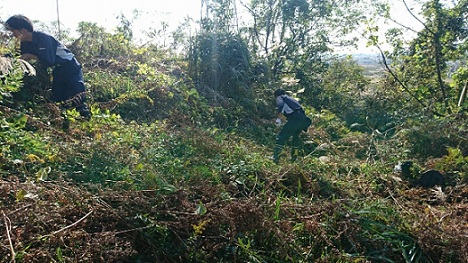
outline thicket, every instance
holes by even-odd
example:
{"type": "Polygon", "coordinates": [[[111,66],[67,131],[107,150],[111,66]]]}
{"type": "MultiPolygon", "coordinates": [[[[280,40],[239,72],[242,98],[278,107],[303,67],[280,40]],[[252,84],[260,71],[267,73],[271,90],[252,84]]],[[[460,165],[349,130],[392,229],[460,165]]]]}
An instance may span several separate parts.
{"type": "MultiPolygon", "coordinates": [[[[46,74],[36,64],[36,77],[25,76],[23,63],[11,58],[3,68],[0,89],[0,159],[2,215],[0,259],[6,262],[344,262],[466,262],[468,258],[468,175],[466,103],[457,108],[453,99],[449,105],[452,109],[441,116],[424,107],[401,88],[391,74],[381,74],[378,79],[366,77],[363,68],[349,58],[326,59],[317,52],[309,58],[295,46],[291,53],[279,46],[269,52],[265,43],[254,45],[239,34],[217,30],[217,26],[228,25],[227,21],[205,20],[204,31],[190,39],[184,55],[174,53],[156,44],[137,46],[131,41],[131,27],[120,27],[116,33],[109,33],[95,24],[81,23],[79,29],[80,36],[70,46],[83,65],[93,117],[90,121],[82,120],[74,110],[66,112],[71,122],[69,130],[62,130],[60,110],[48,98],[46,74]],[[298,162],[275,164],[269,159],[277,130],[271,120],[275,118],[273,90],[281,85],[301,101],[313,122],[312,128],[302,135],[304,142],[302,157],[298,162]],[[422,169],[440,169],[446,177],[446,185],[429,189],[415,187],[392,171],[397,161],[411,159],[422,169]],[[264,49],[263,57],[252,51],[264,49]],[[310,66],[316,74],[303,71],[310,66]],[[294,59],[290,54],[302,54],[294,59]]],[[[306,23],[293,28],[294,14],[300,19],[310,18],[305,8],[307,1],[293,1],[283,7],[285,28],[304,38],[282,39],[292,42],[309,37],[306,23]]],[[[463,66],[447,84],[458,88],[466,83],[463,66]]],[[[318,0],[315,11],[326,17],[332,13],[318,0]]],[[[4,44],[1,51],[15,54],[17,47],[4,44]]],[[[433,105],[439,114],[445,103],[436,99],[433,105]]],[[[326,50],[322,44],[302,47],[318,47],[315,51],[326,50]]],[[[266,21],[258,21],[259,32],[266,21]]]]}

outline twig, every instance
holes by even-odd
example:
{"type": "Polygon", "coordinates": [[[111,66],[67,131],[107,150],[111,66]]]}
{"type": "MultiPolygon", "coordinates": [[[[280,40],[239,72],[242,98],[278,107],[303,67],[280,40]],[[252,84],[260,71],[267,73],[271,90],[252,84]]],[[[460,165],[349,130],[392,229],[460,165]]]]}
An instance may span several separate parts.
{"type": "Polygon", "coordinates": [[[154,227],[154,225],[148,225],[148,226],[136,228],[124,230],[118,232],[114,232],[114,236],[115,235],[123,234],[135,231],[139,231],[147,229],[154,227]]]}
{"type": "Polygon", "coordinates": [[[59,230],[55,231],[50,235],[54,235],[58,233],[68,229],[78,224],[82,221],[92,213],[93,213],[93,210],[92,210],[80,219],[72,224],[62,228],[59,230]]]}
{"type": "Polygon", "coordinates": [[[5,225],[6,232],[10,247],[11,256],[12,258],[10,262],[16,262],[15,260],[16,254],[14,250],[13,244],[12,242],[10,233],[11,229],[11,221],[6,215],[4,211],[2,211],[3,217],[4,217],[5,225]]]}
{"type": "Polygon", "coordinates": [[[423,25],[426,30],[432,34],[434,34],[436,33],[429,29],[428,26],[415,15],[414,14],[408,6],[405,0],[403,0],[403,2],[407,11],[411,14],[410,15],[414,17],[417,21],[423,25]]]}
{"type": "Polygon", "coordinates": [[[8,214],[9,215],[11,215],[19,211],[27,208],[28,207],[32,206],[32,204],[27,204],[29,205],[26,205],[13,211],[8,214]]]}
{"type": "Polygon", "coordinates": [[[401,208],[402,210],[406,210],[398,201],[393,195],[391,191],[388,192],[390,196],[393,200],[395,204],[401,208]]]}

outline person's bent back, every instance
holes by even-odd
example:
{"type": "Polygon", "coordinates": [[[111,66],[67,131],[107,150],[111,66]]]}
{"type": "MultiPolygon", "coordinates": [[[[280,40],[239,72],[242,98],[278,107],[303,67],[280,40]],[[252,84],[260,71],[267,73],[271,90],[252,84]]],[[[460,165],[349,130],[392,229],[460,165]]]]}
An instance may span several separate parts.
{"type": "Polygon", "coordinates": [[[86,103],[86,89],[84,83],[83,74],[80,63],[76,59],[73,53],[65,47],[65,46],[52,36],[43,32],[35,31],[32,23],[28,18],[22,15],[16,15],[9,18],[5,23],[6,29],[12,32],[13,36],[19,39],[21,43],[21,58],[25,60],[34,60],[38,61],[44,66],[53,68],[52,74],[53,78],[52,87],[52,100],[57,103],[64,109],[76,108],[82,117],[90,118],[91,114],[86,103]]]}

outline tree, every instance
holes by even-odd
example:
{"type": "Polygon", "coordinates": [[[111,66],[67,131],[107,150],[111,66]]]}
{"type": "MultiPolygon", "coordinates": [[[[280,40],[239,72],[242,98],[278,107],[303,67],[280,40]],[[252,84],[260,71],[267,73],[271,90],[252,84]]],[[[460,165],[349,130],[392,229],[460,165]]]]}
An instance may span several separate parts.
{"type": "MultiPolygon", "coordinates": [[[[393,50],[388,56],[392,61],[392,65],[386,64],[388,71],[396,81],[395,83],[418,104],[420,108],[440,116],[452,113],[457,104],[460,91],[456,89],[450,84],[451,80],[447,77],[450,69],[449,62],[454,62],[466,59],[467,46],[466,42],[468,35],[467,24],[468,4],[466,0],[460,1],[451,7],[443,4],[438,0],[431,0],[422,5],[422,14],[424,21],[420,20],[411,10],[403,0],[409,12],[423,25],[423,29],[417,33],[416,37],[409,42],[407,46],[403,44],[402,38],[404,34],[402,29],[393,29],[388,32],[388,42],[392,44],[393,50]]],[[[379,45],[374,38],[373,44],[379,45]]],[[[389,60],[383,57],[385,62],[389,60]]]]}
{"type": "MultiPolygon", "coordinates": [[[[315,106],[316,109],[329,109],[349,124],[356,123],[364,123],[364,118],[370,115],[361,113],[365,110],[372,111],[365,107],[366,98],[371,96],[366,91],[370,81],[363,76],[364,69],[355,62],[350,56],[344,59],[335,59],[331,61],[327,72],[322,75],[322,79],[320,87],[316,87],[312,96],[307,96],[313,99],[310,104],[315,106]]],[[[374,114],[380,111],[378,109],[374,109],[374,114]]]]}
{"type": "Polygon", "coordinates": [[[246,44],[240,37],[231,33],[219,32],[213,33],[209,32],[198,34],[194,39],[189,57],[189,73],[196,82],[201,85],[207,85],[213,90],[219,92],[224,96],[230,98],[241,98],[251,93],[250,88],[251,71],[250,54],[246,44]]]}
{"type": "Polygon", "coordinates": [[[237,32],[237,9],[236,0],[202,0],[201,20],[200,22],[201,30],[207,32],[219,31],[220,32],[237,32]],[[205,7],[205,10],[202,8],[205,7]]]}
{"type": "Polygon", "coordinates": [[[361,6],[357,5],[360,1],[354,1],[286,0],[256,0],[244,5],[251,17],[244,17],[243,24],[239,26],[236,1],[232,0],[204,0],[202,4],[201,32],[194,38],[189,56],[190,73],[193,79],[210,87],[230,97],[237,97],[249,90],[252,83],[256,83],[255,89],[275,88],[270,83],[276,83],[283,79],[293,79],[305,90],[304,95],[313,96],[319,77],[327,70],[329,58],[334,46],[341,44],[337,36],[342,36],[350,33],[352,28],[357,26],[363,10],[361,6]]]}
{"type": "Polygon", "coordinates": [[[357,1],[338,1],[302,0],[255,0],[247,7],[253,19],[253,24],[248,32],[249,44],[259,57],[264,58],[269,62],[272,74],[278,80],[285,76],[293,77],[302,81],[305,85],[326,69],[326,64],[323,58],[331,53],[333,46],[340,43],[336,40],[336,35],[345,35],[358,25],[361,15],[358,10],[357,1]]]}
{"type": "Polygon", "coordinates": [[[80,35],[73,43],[70,47],[83,63],[100,58],[121,58],[126,57],[131,53],[132,47],[130,39],[132,33],[129,27],[126,29],[123,27],[115,34],[108,33],[105,28],[101,27],[94,23],[86,22],[80,22],[78,28],[78,32],[80,35]]]}
{"type": "Polygon", "coordinates": [[[192,38],[188,55],[189,65],[189,73],[193,80],[201,86],[207,87],[223,96],[229,98],[240,99],[247,97],[251,94],[251,85],[252,74],[251,57],[249,49],[244,40],[239,33],[235,24],[236,16],[236,2],[233,0],[207,0],[202,2],[202,7],[207,7],[200,22],[201,30],[197,35],[192,38]]]}

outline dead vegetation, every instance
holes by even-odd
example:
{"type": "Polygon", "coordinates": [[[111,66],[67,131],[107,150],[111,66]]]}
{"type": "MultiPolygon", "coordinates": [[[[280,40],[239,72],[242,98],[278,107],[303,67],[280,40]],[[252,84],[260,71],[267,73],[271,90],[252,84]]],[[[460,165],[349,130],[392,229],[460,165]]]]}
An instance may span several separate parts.
{"type": "MultiPolygon", "coordinates": [[[[217,262],[221,261],[244,262],[248,257],[268,261],[274,258],[286,261],[293,258],[317,262],[369,262],[373,255],[365,255],[378,247],[388,247],[382,254],[389,258],[404,260],[404,253],[392,244],[392,238],[410,242],[421,260],[408,262],[466,262],[468,258],[468,187],[463,185],[443,190],[443,199],[437,189],[406,188],[402,186],[386,189],[381,197],[373,196],[395,208],[370,209],[365,206],[371,202],[336,196],[332,198],[321,195],[311,199],[304,196],[301,200],[288,197],[277,190],[283,187],[280,180],[265,179],[272,189],[248,196],[239,193],[239,188],[228,184],[215,185],[204,183],[197,187],[183,188],[171,194],[161,194],[156,191],[135,191],[102,189],[96,185],[80,185],[63,181],[35,183],[31,182],[21,182],[12,177],[0,182],[0,196],[2,201],[1,240],[0,258],[2,262],[39,262],[217,262]]],[[[382,262],[375,258],[372,262],[382,262]]]]}

